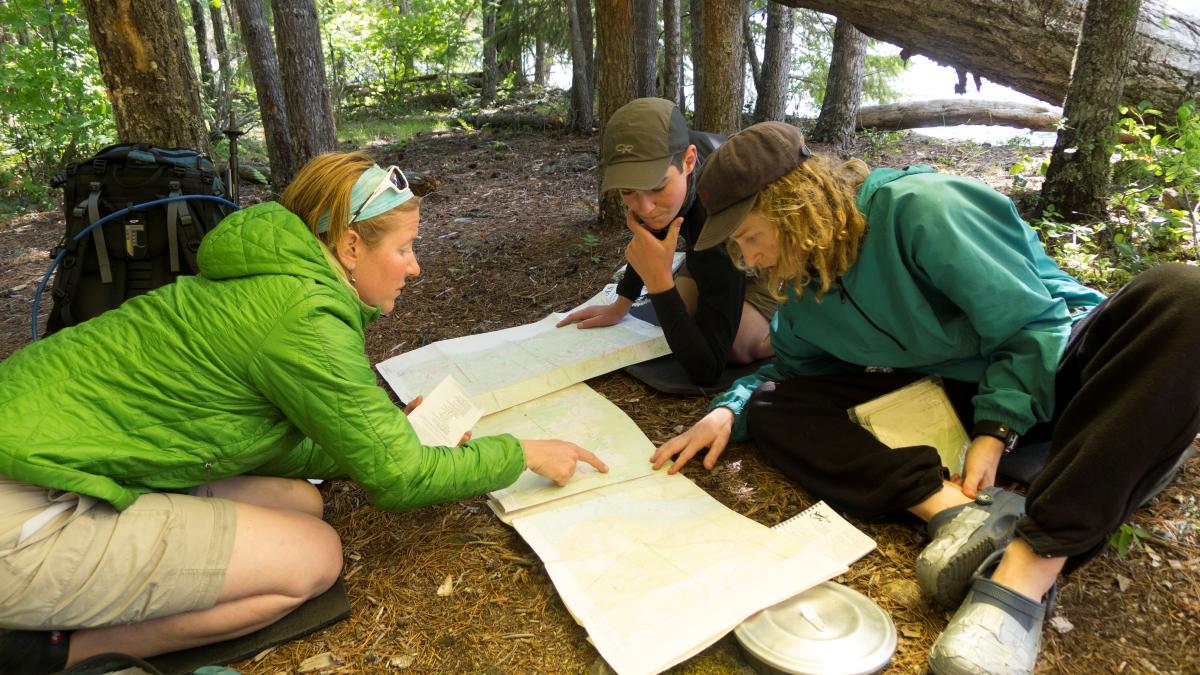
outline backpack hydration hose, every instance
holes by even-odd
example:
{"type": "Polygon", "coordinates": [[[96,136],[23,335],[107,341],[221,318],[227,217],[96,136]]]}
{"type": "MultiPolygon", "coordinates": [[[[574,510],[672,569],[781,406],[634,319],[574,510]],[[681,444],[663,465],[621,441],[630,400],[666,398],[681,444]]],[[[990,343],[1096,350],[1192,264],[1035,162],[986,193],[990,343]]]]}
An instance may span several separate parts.
{"type": "MultiPolygon", "coordinates": [[[[230,207],[235,211],[241,208],[236,204],[219,196],[189,194],[157,199],[121,209],[105,216],[88,225],[71,238],[75,241],[80,241],[96,228],[130,212],[143,210],[172,202],[192,200],[203,201],[212,201],[230,207]]],[[[62,246],[46,271],[37,288],[33,302],[31,319],[33,340],[38,341],[38,321],[40,310],[40,302],[46,286],[55,270],[61,262],[67,252],[67,248],[62,246]]]]}

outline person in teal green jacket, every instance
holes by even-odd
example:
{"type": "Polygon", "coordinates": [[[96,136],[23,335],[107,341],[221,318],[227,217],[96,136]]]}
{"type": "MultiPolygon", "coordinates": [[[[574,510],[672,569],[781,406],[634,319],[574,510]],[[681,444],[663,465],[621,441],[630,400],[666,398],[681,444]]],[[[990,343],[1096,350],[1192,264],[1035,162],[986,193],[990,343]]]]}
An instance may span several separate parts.
{"type": "Polygon", "coordinates": [[[131,300],[114,310],[33,343],[0,364],[0,629],[0,672],[51,672],[103,651],[150,656],[236,637],[267,626],[332,585],[341,571],[342,555],[338,534],[322,520],[322,497],[305,478],[353,479],[379,508],[395,511],[469,497],[508,486],[527,468],[563,484],[580,461],[608,470],[593,454],[570,443],[497,436],[474,439],[457,447],[422,446],[403,412],[379,385],[364,351],[364,327],[392,309],[407,279],[421,273],[413,247],[419,228],[419,203],[398,168],[382,169],[360,153],[329,153],[306,164],[276,203],[266,202],[231,214],[205,238],[198,252],[200,273],[131,300]]]}
{"type": "Polygon", "coordinates": [[[771,327],[776,362],[741,380],[715,399],[708,415],[655,452],[656,469],[674,457],[673,472],[707,448],[703,466],[711,470],[728,442],[752,439],[762,454],[813,496],[866,519],[907,511],[925,520],[931,540],[915,561],[918,584],[929,602],[960,608],[932,649],[928,665],[937,673],[1032,672],[1040,645],[1041,627],[1059,573],[1068,573],[1103,549],[1111,533],[1175,474],[1200,426],[1200,269],[1168,264],[1144,272],[1108,299],[1058,269],[1010,200],[977,181],[942,175],[925,166],[869,171],[860,161],[839,165],[809,152],[801,133],[790,125],[768,121],[731,136],[706,162],[698,179],[698,193],[709,214],[696,249],[726,244],[735,260],[766,279],[781,303],[771,327]],[[929,374],[941,378],[952,404],[972,431],[961,476],[950,476],[931,446],[889,448],[849,418],[847,410],[929,374]],[[1023,438],[1049,439],[1048,461],[1023,498],[994,485],[1001,457],[1023,438]]]}

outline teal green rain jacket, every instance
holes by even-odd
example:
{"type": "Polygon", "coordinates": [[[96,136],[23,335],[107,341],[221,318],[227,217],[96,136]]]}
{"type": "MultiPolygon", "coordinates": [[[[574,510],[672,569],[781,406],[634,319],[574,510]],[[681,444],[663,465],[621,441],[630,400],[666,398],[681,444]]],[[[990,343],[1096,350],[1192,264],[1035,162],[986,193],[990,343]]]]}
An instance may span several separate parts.
{"type": "Polygon", "coordinates": [[[978,181],[939,174],[926,165],[902,169],[877,169],[870,174],[857,195],[857,205],[869,223],[857,262],[817,301],[818,280],[814,279],[801,298],[791,288],[770,325],[776,362],[736,382],[711,405],[729,408],[736,414],[732,440],[747,439],[743,410],[751,394],[763,382],[827,374],[861,372],[867,367],[880,367],[980,383],[974,402],[976,419],[1005,422],[1022,434],[1036,422],[1048,420],[1054,409],[1054,375],[1074,322],[1105,297],[1062,272],[1046,254],[1035,232],[1020,218],[1012,201],[978,181]]]}
{"type": "Polygon", "coordinates": [[[520,442],[508,435],[476,439],[459,448],[421,446],[403,412],[389,400],[364,353],[364,327],[380,313],[364,304],[331,266],[320,245],[301,220],[274,202],[234,212],[205,238],[198,254],[201,273],[129,300],[119,308],[34,343],[0,363],[0,475],[37,485],[94,496],[122,510],[144,492],[189,489],[213,480],[244,474],[355,480],[379,508],[399,510],[472,496],[510,485],[525,467],[520,442]]]}

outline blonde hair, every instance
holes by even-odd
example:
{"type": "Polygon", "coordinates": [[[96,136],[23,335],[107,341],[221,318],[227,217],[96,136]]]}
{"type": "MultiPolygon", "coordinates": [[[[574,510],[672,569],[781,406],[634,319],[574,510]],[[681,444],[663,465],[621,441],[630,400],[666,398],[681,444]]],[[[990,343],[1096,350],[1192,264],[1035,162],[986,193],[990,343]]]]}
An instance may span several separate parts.
{"type": "Polygon", "coordinates": [[[419,208],[420,199],[416,196],[397,207],[377,216],[349,224],[351,193],[356,182],[366,170],[375,164],[374,160],[363,152],[331,152],[317,156],[304,165],[284,191],[279,200],[282,206],[302,219],[314,235],[331,251],[336,249],[337,243],[347,229],[353,229],[362,237],[367,246],[373,246],[397,224],[396,216],[419,208]],[[324,232],[317,232],[321,217],[327,214],[328,229],[324,232]]]}
{"type": "MultiPolygon", "coordinates": [[[[837,166],[827,157],[813,155],[759,192],[751,210],[776,226],[777,262],[768,277],[768,289],[777,302],[786,299],[785,284],[790,283],[798,296],[802,298],[806,286],[816,277],[821,281],[815,296],[818,302],[831,285],[855,263],[867,224],[855,203],[855,194],[868,173],[867,165],[856,159],[837,166]]],[[[746,268],[735,239],[730,238],[727,243],[731,258],[746,268]]]]}

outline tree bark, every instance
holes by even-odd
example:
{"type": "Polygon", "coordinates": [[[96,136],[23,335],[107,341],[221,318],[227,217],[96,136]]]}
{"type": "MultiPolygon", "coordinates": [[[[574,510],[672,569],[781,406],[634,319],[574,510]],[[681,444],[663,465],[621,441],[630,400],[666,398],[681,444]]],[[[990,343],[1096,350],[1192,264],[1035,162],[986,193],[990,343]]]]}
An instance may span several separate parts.
{"type": "Polygon", "coordinates": [[[200,80],[203,88],[203,95],[210,104],[216,101],[216,91],[213,73],[205,11],[203,2],[199,0],[189,0],[189,6],[191,13],[192,25],[194,30],[198,55],[200,80]]]}
{"type": "Polygon", "coordinates": [[[534,84],[544,87],[547,83],[547,45],[545,39],[539,35],[535,39],[534,84]]]}
{"type": "Polygon", "coordinates": [[[753,35],[751,23],[751,13],[748,8],[743,14],[742,19],[743,44],[746,58],[755,92],[756,98],[761,95],[762,85],[761,79],[762,75],[762,68],[758,59],[757,47],[753,35]]]}
{"type": "Polygon", "coordinates": [[[274,25],[289,128],[293,141],[293,163],[299,168],[319,154],[336,149],[336,137],[330,99],[327,88],[318,18],[313,0],[272,0],[274,25]]]}
{"type": "Polygon", "coordinates": [[[703,50],[703,7],[705,0],[689,0],[691,33],[690,40],[690,60],[692,65],[693,79],[693,115],[692,126],[697,129],[704,129],[703,108],[700,103],[705,97],[705,86],[703,50]]]}
{"type": "Polygon", "coordinates": [[[1050,204],[1071,221],[1105,214],[1105,200],[1111,172],[1110,159],[1115,141],[1115,125],[1118,115],[1114,102],[1122,100],[1122,86],[1134,41],[1136,22],[1141,0],[1089,0],[1081,27],[1071,80],[1064,106],[1065,123],[1059,131],[1043,187],[1040,206],[1043,211],[1050,204]]]}
{"type": "Polygon", "coordinates": [[[498,76],[497,51],[495,40],[497,5],[498,0],[482,0],[482,18],[481,39],[483,43],[483,83],[480,98],[480,107],[486,107],[494,101],[496,94],[498,76]]]}
{"type": "Polygon", "coordinates": [[[858,30],[849,22],[844,19],[838,19],[835,27],[830,67],[820,113],[811,133],[813,140],[832,142],[838,153],[843,153],[854,136],[858,108],[863,88],[867,47],[867,36],[858,30]]]}
{"type": "Polygon", "coordinates": [[[587,58],[587,80],[591,89],[591,93],[594,97],[597,79],[595,60],[595,27],[591,0],[573,0],[576,5],[580,26],[580,31],[587,58]]]}
{"type": "MultiPolygon", "coordinates": [[[[633,0],[596,0],[596,10],[597,52],[596,56],[599,110],[601,134],[612,113],[637,96],[634,69],[633,54],[628,45],[629,36],[634,32],[633,0]]],[[[620,228],[624,226],[624,207],[616,193],[607,196],[599,194],[599,221],[602,227],[620,228]]]]}
{"type": "Polygon", "coordinates": [[[703,130],[729,135],[739,130],[743,97],[743,81],[742,58],[743,47],[742,20],[743,13],[747,11],[746,3],[720,0],[704,0],[704,14],[703,57],[705,77],[705,90],[703,98],[698,101],[697,110],[702,111],[703,130]]]}
{"type": "Polygon", "coordinates": [[[225,28],[220,6],[209,3],[215,49],[220,77],[216,89],[217,96],[216,105],[216,117],[214,129],[219,130],[233,125],[232,112],[232,79],[231,56],[226,37],[225,28]]]}
{"type": "Polygon", "coordinates": [[[592,90],[588,74],[588,66],[587,49],[584,44],[578,4],[573,0],[566,2],[570,27],[572,64],[572,77],[570,106],[568,117],[568,127],[578,134],[590,134],[594,123],[592,90]]]}
{"type": "Polygon", "coordinates": [[[1061,118],[1056,108],[1042,104],[1024,104],[1011,102],[955,99],[932,100],[862,107],[858,109],[856,129],[882,129],[889,130],[966,124],[1006,126],[1031,129],[1037,131],[1055,131],[1061,118]]]}
{"type": "Polygon", "coordinates": [[[288,131],[286,109],[281,83],[277,56],[264,13],[263,3],[259,0],[234,0],[242,28],[242,36],[246,49],[259,107],[271,170],[271,188],[278,195],[289,182],[298,168],[294,165],[291,141],[288,131]]]}
{"type": "Polygon", "coordinates": [[[636,93],[637,97],[651,97],[656,95],[657,27],[657,0],[634,0],[634,22],[633,45],[636,93]]]}
{"type": "Polygon", "coordinates": [[[792,52],[792,38],[795,10],[775,2],[768,2],[767,28],[761,78],[755,107],[754,120],[758,122],[772,120],[784,121],[789,91],[788,86],[792,52]]]}
{"type": "Polygon", "coordinates": [[[664,62],[662,79],[663,85],[662,97],[681,105],[683,101],[682,90],[682,63],[681,20],[680,16],[681,0],[663,0],[664,44],[664,62]]]}
{"type": "MultiPolygon", "coordinates": [[[[937,61],[966,70],[1055,105],[1061,104],[1068,88],[1074,53],[1083,16],[1084,0],[1046,0],[1011,2],[1004,0],[859,0],[853,3],[836,0],[778,0],[792,6],[812,9],[847,19],[870,36],[900,46],[913,54],[924,54],[937,61]]],[[[1182,3],[1171,4],[1165,0],[1143,1],[1122,101],[1130,105],[1149,99],[1158,109],[1173,110],[1200,90],[1200,15],[1182,3]]]]}
{"type": "Polygon", "coordinates": [[[179,9],[174,0],[80,0],[88,18],[89,32],[97,53],[101,72],[113,110],[118,136],[124,142],[145,142],[168,147],[187,147],[209,155],[211,149],[202,117],[198,82],[193,71],[179,9]]]}

